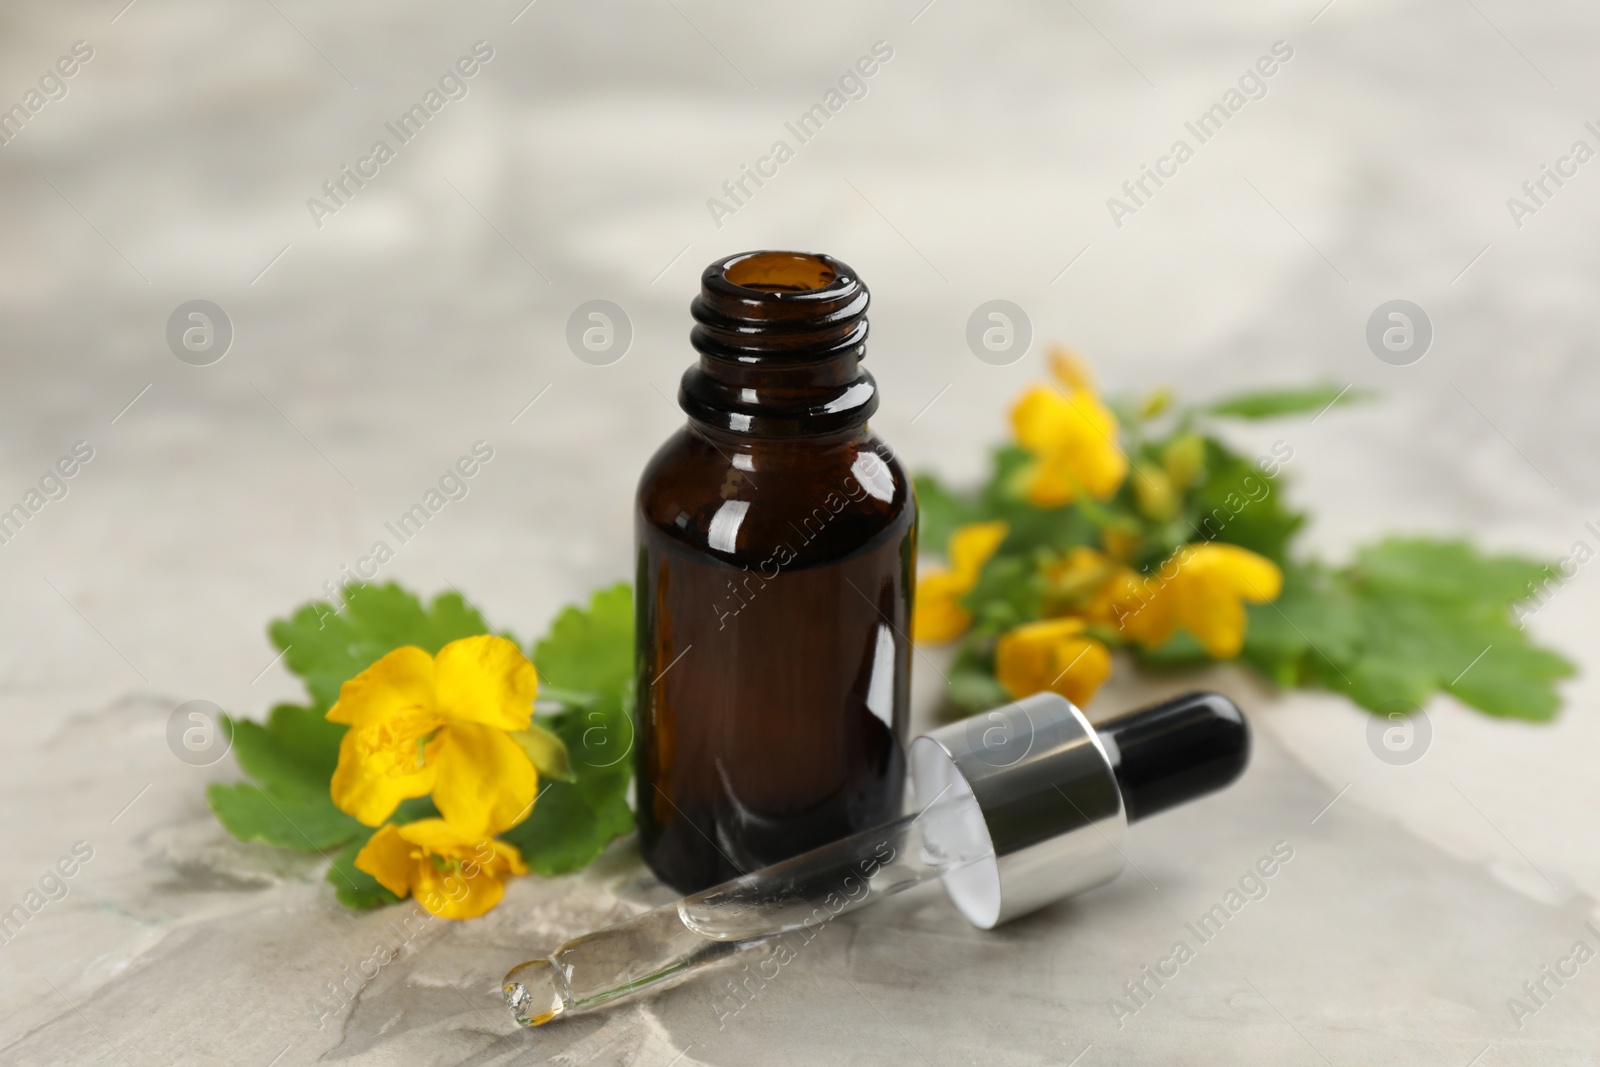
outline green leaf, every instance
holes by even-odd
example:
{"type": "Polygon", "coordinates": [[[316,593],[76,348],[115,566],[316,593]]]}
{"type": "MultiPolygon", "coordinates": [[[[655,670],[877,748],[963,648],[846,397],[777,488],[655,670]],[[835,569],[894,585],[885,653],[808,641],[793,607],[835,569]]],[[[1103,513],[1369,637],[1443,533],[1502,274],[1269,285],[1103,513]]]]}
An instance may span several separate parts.
{"type": "Polygon", "coordinates": [[[1554,688],[1554,682],[1573,674],[1573,666],[1561,656],[1544,649],[1511,640],[1488,647],[1480,659],[1446,688],[1463,702],[1493,716],[1543,721],[1554,718],[1561,706],[1554,688]]]}
{"type": "Polygon", "coordinates": [[[1010,529],[999,554],[1030,553],[1039,548],[1057,550],[1097,543],[1098,528],[1094,520],[1076,505],[1042,509],[1027,502],[1020,491],[1033,457],[1018,447],[1008,445],[994,450],[990,479],[976,496],[963,496],[948,489],[934,476],[922,475],[916,479],[919,511],[919,551],[942,556],[955,529],[966,524],[995,520],[1005,521],[1010,529]]]}
{"type": "Polygon", "coordinates": [[[334,806],[329,793],[329,780],[337,762],[338,746],[345,727],[328,723],[311,708],[285,704],[274,707],[266,724],[228,717],[224,720],[232,735],[232,751],[238,765],[255,783],[213,784],[207,788],[208,801],[226,831],[241,840],[262,842],[301,851],[319,851],[343,843],[364,830],[360,823],[334,806]]]}
{"type": "Polygon", "coordinates": [[[1286,568],[1284,593],[1275,604],[1252,607],[1243,657],[1280,684],[1317,685],[1343,693],[1367,709],[1384,714],[1398,705],[1421,706],[1439,691],[1448,691],[1466,704],[1491,715],[1541,721],[1553,717],[1560,705],[1555,683],[1572,673],[1572,665],[1555,653],[1536,647],[1513,620],[1512,609],[1546,568],[1530,560],[1483,556],[1463,542],[1419,540],[1388,540],[1362,550],[1352,566],[1335,572],[1312,566],[1286,568]]]}
{"type": "MultiPolygon", "coordinates": [[[[358,836],[345,845],[334,858],[324,878],[335,890],[338,901],[354,909],[369,909],[394,903],[402,899],[383,887],[375,878],[355,867],[355,858],[377,830],[362,825],[358,836]]],[[[403,800],[389,821],[397,825],[427,818],[437,818],[439,813],[428,796],[403,800]]]]}
{"type": "Polygon", "coordinates": [[[564,743],[570,755],[574,781],[544,780],[532,811],[526,820],[499,836],[518,847],[531,870],[544,876],[565,873],[585,867],[615,838],[634,829],[634,817],[625,797],[633,769],[632,748],[634,737],[631,684],[588,705],[567,710],[545,721],[552,731],[564,743]]]}
{"type": "Polygon", "coordinates": [[[1272,603],[1247,606],[1248,627],[1241,657],[1275,683],[1287,686],[1301,684],[1305,671],[1303,663],[1307,656],[1329,657],[1331,661],[1346,662],[1353,657],[1361,639],[1363,621],[1356,598],[1347,580],[1318,566],[1291,563],[1283,567],[1284,583],[1281,595],[1272,603]]]}
{"type": "Polygon", "coordinates": [[[1038,564],[1031,555],[1002,555],[991,559],[984,567],[977,584],[960,602],[973,613],[974,621],[971,632],[976,636],[995,636],[1023,623],[1040,617],[1043,580],[1038,564]]]}
{"type": "Polygon", "coordinates": [[[1289,542],[1305,521],[1304,514],[1291,509],[1285,500],[1280,480],[1268,476],[1263,470],[1214,439],[1206,439],[1205,477],[1185,502],[1184,517],[1191,541],[1219,541],[1242,546],[1282,565],[1286,561],[1289,542]]]}
{"type": "Polygon", "coordinates": [[[438,595],[426,609],[419,598],[394,583],[376,586],[353,583],[344,588],[342,611],[323,601],[308,602],[287,619],[276,620],[268,626],[273,645],[283,651],[286,667],[303,678],[316,708],[325,712],[337,699],[341,685],[393,649],[413,644],[433,655],[451,640],[491,632],[480,613],[455,592],[438,595]]]}
{"type": "Polygon", "coordinates": [[[1098,543],[1098,526],[1076,505],[1044,509],[1023,504],[1001,509],[993,517],[1005,520],[1010,528],[1002,553],[1027,552],[1043,547],[1057,553],[1078,545],[1092,546],[1098,543]]]}
{"type": "Polygon", "coordinates": [[[964,497],[947,488],[940,479],[931,474],[922,474],[913,478],[918,512],[918,537],[919,551],[936,556],[944,556],[951,534],[962,525],[981,520],[983,512],[978,502],[964,497]]]}
{"type": "Polygon", "coordinates": [[[560,712],[539,721],[565,748],[572,780],[545,779],[529,818],[500,836],[518,847],[531,870],[548,876],[585,867],[615,838],[634,829],[634,816],[627,802],[627,788],[633,772],[633,601],[629,584],[623,582],[596,592],[586,607],[569,606],[556,617],[547,636],[535,646],[533,660],[541,676],[541,694],[555,693],[566,707],[560,712]]]}
{"type": "Polygon", "coordinates": [[[618,779],[622,786],[604,798],[593,799],[584,795],[576,785],[553,782],[543,791],[530,818],[500,836],[518,847],[530,870],[540,875],[553,876],[581,869],[594,860],[612,840],[634,829],[634,816],[626,801],[626,779],[618,779]]]}
{"type": "Polygon", "coordinates": [[[1219,416],[1258,420],[1311,411],[1320,411],[1327,407],[1362,401],[1370,398],[1373,394],[1346,386],[1324,385],[1298,389],[1270,390],[1250,392],[1219,401],[1201,409],[1204,413],[1219,416]]]}
{"type": "Polygon", "coordinates": [[[620,692],[632,679],[634,668],[633,628],[633,600],[630,586],[624,582],[596,591],[586,607],[568,606],[555,619],[547,636],[535,645],[532,658],[542,685],[546,682],[556,688],[595,695],[620,692]]]}
{"type": "Polygon", "coordinates": [[[1196,638],[1187,629],[1179,628],[1160,646],[1154,649],[1145,649],[1137,645],[1133,646],[1134,653],[1141,665],[1158,670],[1173,670],[1199,668],[1210,662],[1210,657],[1196,638]]]}
{"type": "Polygon", "coordinates": [[[509,735],[523,750],[533,763],[541,778],[570,782],[577,780],[571,768],[570,756],[562,739],[535,720],[526,731],[513,732],[509,735]]]}
{"type": "Polygon", "coordinates": [[[967,521],[1004,520],[1010,528],[1001,553],[1028,552],[1040,547],[1061,550],[1077,545],[1096,544],[1099,529],[1091,519],[1075,506],[1036,508],[1020,495],[1020,485],[1034,458],[1020,447],[1008,445],[995,450],[992,457],[993,471],[989,482],[982,491],[977,512],[967,521]]]}
{"type": "Polygon", "coordinates": [[[212,783],[207,788],[207,799],[218,820],[231,835],[243,841],[257,841],[298,851],[317,852],[340,845],[367,828],[334,806],[325,789],[320,795],[292,794],[272,794],[251,783],[212,783]]]}
{"type": "Polygon", "coordinates": [[[233,754],[241,769],[252,778],[279,793],[294,795],[319,793],[327,796],[329,781],[337,764],[340,740],[348,727],[326,721],[322,714],[311,708],[281,703],[272,709],[265,724],[242,719],[228,719],[233,734],[233,754]]]}
{"type": "Polygon", "coordinates": [[[354,862],[357,855],[367,842],[373,831],[369,830],[361,838],[348,844],[333,861],[324,879],[334,887],[338,901],[346,906],[355,909],[369,909],[398,902],[400,898],[384,887],[369,874],[356,868],[354,862]]]}
{"type": "Polygon", "coordinates": [[[963,715],[975,714],[1002,706],[1013,700],[1008,692],[992,675],[992,664],[985,658],[964,653],[958,657],[949,670],[946,696],[951,706],[963,715]]]}
{"type": "Polygon", "coordinates": [[[1393,589],[1404,589],[1432,598],[1461,599],[1510,605],[1530,597],[1553,572],[1548,565],[1529,559],[1511,556],[1484,557],[1466,542],[1390,538],[1361,550],[1356,557],[1356,572],[1363,581],[1393,589]]]}

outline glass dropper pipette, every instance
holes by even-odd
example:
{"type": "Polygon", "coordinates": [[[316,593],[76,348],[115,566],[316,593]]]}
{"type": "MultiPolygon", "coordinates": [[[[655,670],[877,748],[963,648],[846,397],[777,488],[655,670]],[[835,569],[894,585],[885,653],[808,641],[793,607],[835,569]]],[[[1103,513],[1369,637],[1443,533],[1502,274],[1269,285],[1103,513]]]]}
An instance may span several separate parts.
{"type": "Polygon", "coordinates": [[[541,1025],[559,1016],[601,1006],[767,943],[792,930],[811,932],[838,915],[994,855],[984,836],[949,832],[979,816],[971,791],[957,795],[953,790],[923,810],[566,942],[547,957],[522,964],[506,976],[504,990],[509,1006],[523,1025],[541,1025]]]}
{"type": "Polygon", "coordinates": [[[1127,823],[1223,787],[1238,777],[1248,759],[1249,731],[1236,705],[1217,694],[1193,693],[1092,726],[1072,704],[1045,692],[917,738],[910,750],[915,812],[567,942],[545,957],[521,964],[506,975],[502,991],[519,1024],[533,1026],[661,988],[747,951],[774,947],[786,935],[800,930],[806,940],[831,919],[937,877],[967,919],[984,929],[1115,878],[1122,868],[1121,839],[1127,823]]]}

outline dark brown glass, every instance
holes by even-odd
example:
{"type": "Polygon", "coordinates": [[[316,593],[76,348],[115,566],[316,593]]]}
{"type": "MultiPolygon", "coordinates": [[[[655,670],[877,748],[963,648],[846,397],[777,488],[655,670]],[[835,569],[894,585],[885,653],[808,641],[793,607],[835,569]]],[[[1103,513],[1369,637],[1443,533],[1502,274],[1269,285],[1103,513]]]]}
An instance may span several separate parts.
{"type": "Polygon", "coordinates": [[[892,818],[901,805],[908,706],[915,514],[911,484],[890,450],[865,425],[878,404],[874,380],[860,365],[866,351],[868,291],[848,266],[825,255],[759,251],[730,257],[705,269],[690,339],[701,358],[683,377],[678,398],[690,421],[655,454],[641,477],[637,501],[636,649],[638,674],[637,805],[641,851],[656,875],[680,891],[696,891],[892,818]]]}

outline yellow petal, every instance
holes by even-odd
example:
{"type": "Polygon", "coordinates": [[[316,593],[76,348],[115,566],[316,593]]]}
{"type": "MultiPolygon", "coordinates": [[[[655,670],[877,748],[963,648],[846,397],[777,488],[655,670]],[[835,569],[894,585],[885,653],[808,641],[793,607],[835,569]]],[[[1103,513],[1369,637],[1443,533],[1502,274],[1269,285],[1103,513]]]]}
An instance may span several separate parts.
{"type": "Polygon", "coordinates": [[[1223,543],[1209,543],[1194,547],[1194,555],[1210,570],[1224,576],[1227,585],[1244,599],[1253,603],[1265,603],[1277,598],[1282,588],[1282,572],[1273,562],[1251,551],[1235,545],[1223,543]]]}
{"type": "Polygon", "coordinates": [[[1056,662],[1061,668],[1050,688],[1081,708],[1088,706],[1099,689],[1111,675],[1112,665],[1109,650],[1099,642],[1087,637],[1076,641],[1064,643],[1057,649],[1056,662]]]}
{"type": "Polygon", "coordinates": [[[460,920],[479,917],[497,905],[504,896],[504,884],[500,878],[484,871],[471,878],[459,871],[441,871],[429,865],[419,868],[414,896],[430,913],[441,918],[460,920]]]}
{"type": "Polygon", "coordinates": [[[518,848],[508,842],[497,840],[492,840],[491,844],[495,851],[496,855],[493,863],[496,870],[503,870],[506,874],[519,875],[528,873],[529,868],[521,856],[518,848]]]}
{"type": "Polygon", "coordinates": [[[1176,628],[1177,618],[1174,608],[1175,601],[1169,584],[1160,573],[1147,577],[1125,567],[1119,569],[1095,603],[1096,617],[1119,630],[1131,640],[1152,649],[1165,643],[1176,628]]]}
{"type": "Polygon", "coordinates": [[[495,635],[480,635],[451,642],[443,647],[434,660],[438,707],[447,717],[510,731],[526,729],[529,725],[538,682],[535,669],[513,642],[495,635]]]}
{"type": "Polygon", "coordinates": [[[943,643],[959,637],[971,623],[972,615],[958,603],[958,598],[965,592],[959,579],[949,571],[937,570],[928,574],[918,582],[915,595],[913,619],[913,638],[918,643],[943,643]]]}
{"type": "Polygon", "coordinates": [[[414,896],[429,912],[444,918],[463,919],[481,916],[503,899],[505,877],[528,872],[516,848],[508,843],[464,834],[442,819],[426,819],[399,827],[399,835],[410,845],[413,858],[409,870],[414,896]]]}
{"type": "Polygon", "coordinates": [[[401,826],[401,835],[429,853],[458,861],[469,876],[474,876],[479,869],[496,875],[525,874],[528,869],[516,847],[508,842],[486,837],[474,838],[463,835],[442,819],[426,819],[401,826]]]}
{"type": "Polygon", "coordinates": [[[1044,385],[1035,385],[1028,389],[1013,408],[1011,416],[1014,433],[1020,446],[1036,455],[1055,452],[1062,445],[1072,426],[1074,411],[1069,401],[1057,389],[1044,385]]]}
{"type": "Polygon", "coordinates": [[[1010,528],[1006,522],[997,520],[963,525],[952,533],[947,550],[952,572],[966,585],[962,592],[970,591],[976,585],[984,566],[1004,542],[1010,528]]]}
{"type": "Polygon", "coordinates": [[[1041,461],[1034,464],[1028,469],[1025,487],[1025,496],[1029,503],[1039,508],[1054,508],[1069,504],[1080,496],[1080,482],[1065,466],[1041,461]]]}
{"type": "MultiPolygon", "coordinates": [[[[401,801],[429,793],[435,782],[435,768],[427,761],[409,773],[398,770],[404,763],[398,762],[394,752],[376,749],[369,745],[371,726],[352,726],[341,740],[339,761],[330,783],[330,796],[337,807],[369,826],[379,826],[390,816],[401,801]]],[[[410,751],[415,753],[415,740],[410,751]]]]}
{"type": "Polygon", "coordinates": [[[1095,392],[1088,390],[1077,390],[1070,395],[1069,402],[1076,416],[1081,422],[1094,436],[1104,443],[1109,444],[1113,442],[1118,430],[1118,424],[1115,416],[1095,392]]]}
{"type": "Polygon", "coordinates": [[[1235,597],[1223,597],[1189,596],[1180,601],[1178,608],[1178,620],[1192,633],[1210,657],[1222,659],[1233,658],[1241,650],[1247,625],[1247,615],[1241,601],[1235,597]]]}
{"type": "Polygon", "coordinates": [[[1070,400],[1077,422],[1076,431],[1058,454],[1055,462],[1066,465],[1092,496],[1106,500],[1115,493],[1128,474],[1129,460],[1116,444],[1117,424],[1115,417],[1093,393],[1079,391],[1070,400]]]}
{"type": "Polygon", "coordinates": [[[1269,560],[1238,546],[1219,543],[1207,543],[1180,549],[1177,573],[1171,584],[1177,619],[1190,630],[1212,658],[1233,658],[1241,650],[1248,622],[1243,602],[1263,603],[1275,598],[1281,592],[1282,576],[1278,567],[1269,560]]]}
{"type": "Polygon", "coordinates": [[[466,834],[443,818],[428,818],[407,823],[397,828],[400,837],[423,851],[443,856],[467,853],[485,837],[466,834]]]}
{"type": "Polygon", "coordinates": [[[1081,635],[1085,625],[1082,619],[1067,617],[1039,621],[1018,626],[1001,637],[996,647],[996,679],[1016,699],[1046,690],[1056,691],[1079,706],[1086,705],[1111,673],[1110,654],[1102,643],[1081,635]]]}
{"type": "Polygon", "coordinates": [[[391,892],[403,898],[410,893],[410,881],[416,862],[412,857],[412,848],[393,824],[382,826],[358,853],[354,861],[355,868],[370,875],[391,892]]]}
{"type": "Polygon", "coordinates": [[[505,878],[528,871],[516,848],[508,843],[485,838],[470,842],[441,820],[425,820],[405,827],[402,832],[443,862],[435,863],[431,858],[417,869],[415,895],[430,912],[443,918],[464,919],[480,916],[496,905],[503,897],[505,878]]]}
{"type": "Polygon", "coordinates": [[[347,724],[358,724],[386,718],[410,708],[431,708],[434,703],[434,660],[423,650],[414,646],[405,646],[393,650],[342,685],[339,698],[325,716],[329,721],[347,724]]]}
{"type": "Polygon", "coordinates": [[[442,729],[433,794],[435,805],[454,830],[475,840],[506,830],[529,814],[537,792],[538,774],[525,752],[500,729],[457,721],[442,729]]]}

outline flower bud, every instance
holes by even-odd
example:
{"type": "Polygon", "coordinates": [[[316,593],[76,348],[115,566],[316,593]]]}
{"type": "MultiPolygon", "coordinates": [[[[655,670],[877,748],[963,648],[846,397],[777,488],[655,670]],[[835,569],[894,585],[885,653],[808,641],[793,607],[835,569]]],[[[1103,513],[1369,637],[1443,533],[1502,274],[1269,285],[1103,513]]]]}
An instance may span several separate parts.
{"type": "Polygon", "coordinates": [[[1199,435],[1190,433],[1176,438],[1167,445],[1162,454],[1163,467],[1173,486],[1179,491],[1187,490],[1197,481],[1204,463],[1205,450],[1204,441],[1199,435]]]}
{"type": "Polygon", "coordinates": [[[1171,403],[1172,397],[1169,390],[1162,388],[1147,395],[1141,403],[1138,413],[1142,420],[1154,419],[1167,410],[1171,403]]]}
{"type": "Polygon", "coordinates": [[[1133,485],[1136,504],[1140,512],[1148,518],[1159,521],[1168,520],[1176,514],[1177,501],[1172,481],[1160,468],[1140,463],[1133,472],[1133,485]]]}
{"type": "Polygon", "coordinates": [[[1072,350],[1061,346],[1055,346],[1050,352],[1049,359],[1052,375],[1070,390],[1094,392],[1094,382],[1087,364],[1079,354],[1072,350]]]}
{"type": "Polygon", "coordinates": [[[1132,559],[1141,542],[1140,536],[1132,532],[1108,526],[1101,530],[1101,543],[1107,555],[1119,563],[1127,563],[1132,559]]]}

